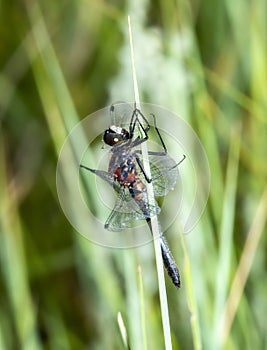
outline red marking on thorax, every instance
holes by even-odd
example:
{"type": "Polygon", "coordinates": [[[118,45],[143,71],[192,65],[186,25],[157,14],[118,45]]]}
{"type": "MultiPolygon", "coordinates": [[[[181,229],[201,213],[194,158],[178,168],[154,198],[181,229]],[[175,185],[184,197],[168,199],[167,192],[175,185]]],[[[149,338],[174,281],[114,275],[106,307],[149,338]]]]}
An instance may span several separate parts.
{"type": "Polygon", "coordinates": [[[127,176],[125,178],[123,175],[119,166],[115,171],[114,173],[115,177],[119,182],[127,184],[134,183],[136,180],[136,176],[134,172],[135,171],[128,172],[127,176]]]}
{"type": "Polygon", "coordinates": [[[117,180],[119,181],[123,181],[124,179],[121,173],[120,167],[119,169],[118,167],[115,171],[115,173],[114,173],[117,180]]]}

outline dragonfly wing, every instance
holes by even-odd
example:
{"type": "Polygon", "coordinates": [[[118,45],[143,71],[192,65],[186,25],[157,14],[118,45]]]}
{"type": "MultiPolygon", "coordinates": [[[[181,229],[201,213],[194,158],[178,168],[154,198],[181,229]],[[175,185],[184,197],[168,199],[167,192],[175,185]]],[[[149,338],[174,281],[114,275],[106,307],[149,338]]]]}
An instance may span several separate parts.
{"type": "Polygon", "coordinates": [[[119,193],[121,189],[121,187],[115,180],[114,182],[114,178],[111,173],[101,170],[97,170],[93,169],[83,166],[81,167],[93,173],[111,185],[115,190],[115,191],[119,193]]]}
{"type": "MultiPolygon", "coordinates": [[[[149,156],[149,160],[150,164],[151,174],[154,193],[156,197],[165,196],[168,192],[174,188],[179,174],[178,167],[173,158],[168,155],[164,155],[155,155],[149,156]]],[[[140,175],[145,183],[146,181],[141,171],[140,175]]]]}
{"type": "Polygon", "coordinates": [[[134,109],[131,105],[125,102],[116,102],[111,106],[110,110],[111,124],[123,127],[127,127],[128,129],[129,122],[133,113],[134,109]]]}
{"type": "Polygon", "coordinates": [[[146,203],[139,203],[132,198],[129,200],[130,195],[126,189],[121,189],[117,199],[114,207],[105,224],[105,228],[111,231],[119,231],[131,227],[133,222],[137,220],[142,220],[152,216],[156,215],[161,211],[156,202],[154,205],[149,205],[146,203]]]}

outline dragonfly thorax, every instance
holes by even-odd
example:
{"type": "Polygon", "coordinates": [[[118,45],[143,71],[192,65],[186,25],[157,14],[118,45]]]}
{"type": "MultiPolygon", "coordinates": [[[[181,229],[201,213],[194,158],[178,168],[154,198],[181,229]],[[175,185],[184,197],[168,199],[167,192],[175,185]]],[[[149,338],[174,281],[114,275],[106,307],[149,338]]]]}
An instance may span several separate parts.
{"type": "Polygon", "coordinates": [[[119,143],[129,140],[130,136],[129,132],[126,129],[119,127],[112,125],[114,126],[110,126],[110,128],[106,130],[104,134],[103,139],[105,143],[111,146],[113,146],[119,143]]]}

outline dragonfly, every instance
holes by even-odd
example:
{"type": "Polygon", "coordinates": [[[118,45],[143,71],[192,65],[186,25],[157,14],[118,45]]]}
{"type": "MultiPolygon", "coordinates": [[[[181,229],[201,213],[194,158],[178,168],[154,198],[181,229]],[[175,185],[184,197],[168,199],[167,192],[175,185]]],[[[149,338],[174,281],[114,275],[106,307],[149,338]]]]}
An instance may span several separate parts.
{"type": "MultiPolygon", "coordinates": [[[[110,146],[110,157],[107,171],[93,169],[80,163],[80,167],[96,175],[111,185],[117,194],[117,196],[114,207],[107,219],[104,226],[106,230],[115,231],[119,231],[131,227],[136,220],[146,220],[152,234],[151,218],[159,214],[161,209],[156,201],[152,202],[148,198],[147,183],[152,183],[154,196],[157,197],[165,196],[168,192],[174,188],[178,177],[178,167],[186,157],[184,154],[182,158],[177,164],[168,154],[167,149],[156,123],[156,117],[152,113],[154,128],[164,151],[160,152],[148,151],[151,176],[149,177],[145,171],[142,157],[142,153],[139,146],[148,140],[151,127],[147,119],[140,109],[134,106],[131,113],[129,127],[125,128],[115,124],[106,129],[103,135],[103,140],[106,145],[110,146]]],[[[168,274],[176,288],[180,288],[181,283],[179,270],[169,248],[166,240],[161,231],[159,236],[163,263],[168,274]]],[[[110,114],[114,116],[115,110],[115,105],[110,106],[110,114]]]]}

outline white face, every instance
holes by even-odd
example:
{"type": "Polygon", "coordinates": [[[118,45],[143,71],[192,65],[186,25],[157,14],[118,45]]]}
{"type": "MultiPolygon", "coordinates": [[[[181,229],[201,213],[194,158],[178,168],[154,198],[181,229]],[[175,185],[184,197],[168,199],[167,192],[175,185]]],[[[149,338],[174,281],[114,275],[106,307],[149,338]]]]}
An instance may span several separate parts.
{"type": "Polygon", "coordinates": [[[110,125],[110,130],[111,130],[118,134],[122,134],[122,132],[123,128],[113,125],[111,127],[110,125]]]}

